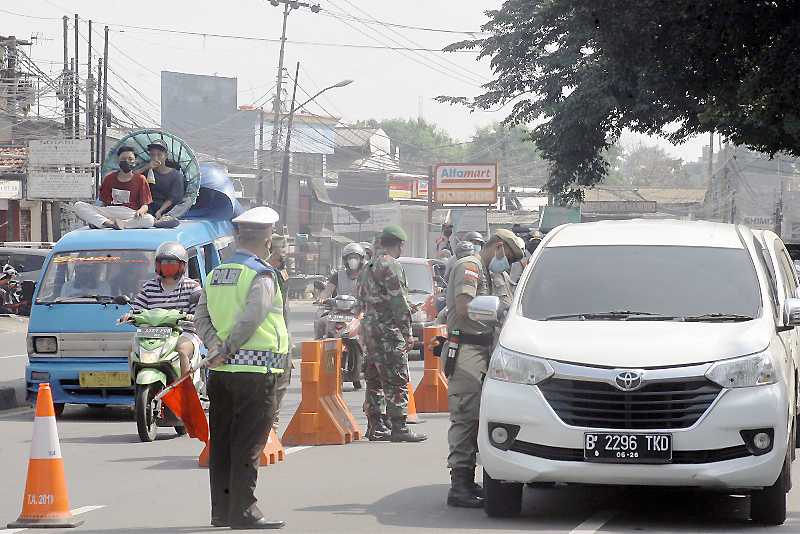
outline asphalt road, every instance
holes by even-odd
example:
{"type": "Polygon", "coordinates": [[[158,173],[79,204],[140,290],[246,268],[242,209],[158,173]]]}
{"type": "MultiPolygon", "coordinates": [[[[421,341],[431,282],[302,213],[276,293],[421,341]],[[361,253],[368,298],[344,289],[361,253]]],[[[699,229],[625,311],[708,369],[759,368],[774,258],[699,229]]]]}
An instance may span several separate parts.
{"type": "MultiPolygon", "coordinates": [[[[577,533],[644,531],[686,533],[706,532],[725,533],[757,529],[748,522],[748,498],[659,489],[583,487],[526,489],[522,517],[511,520],[491,520],[480,510],[449,509],[444,503],[449,480],[445,464],[447,414],[424,415],[425,422],[414,427],[431,435],[423,444],[403,444],[359,442],[343,446],[290,448],[285,462],[261,469],[257,493],[264,513],[287,521],[285,532],[310,533],[372,533],[395,532],[456,533],[483,531],[577,533]]],[[[226,531],[209,527],[208,474],[196,464],[202,443],[187,437],[177,437],[171,429],[164,429],[155,443],[139,443],[130,409],[93,410],[84,406],[68,406],[58,424],[72,508],[87,522],[77,530],[53,530],[59,532],[154,534],[226,531]]],[[[0,413],[0,526],[16,519],[21,509],[33,415],[30,409],[0,413]]],[[[790,494],[789,519],[783,527],[757,531],[800,533],[800,488],[790,494]]],[[[281,417],[281,433],[299,403],[299,377],[296,371],[281,417]]],[[[343,393],[355,417],[365,426],[361,408],[363,393],[348,390],[343,393]]],[[[292,329],[308,329],[313,319],[313,307],[298,308],[292,329]]],[[[413,383],[419,382],[422,366],[412,362],[413,383]]],[[[798,483],[799,467],[793,479],[798,483]]],[[[0,534],[19,531],[1,530],[0,534]]]]}
{"type": "Polygon", "coordinates": [[[16,317],[1,316],[0,321],[0,409],[14,407],[24,401],[24,374],[27,361],[26,342],[27,319],[16,317]]]}

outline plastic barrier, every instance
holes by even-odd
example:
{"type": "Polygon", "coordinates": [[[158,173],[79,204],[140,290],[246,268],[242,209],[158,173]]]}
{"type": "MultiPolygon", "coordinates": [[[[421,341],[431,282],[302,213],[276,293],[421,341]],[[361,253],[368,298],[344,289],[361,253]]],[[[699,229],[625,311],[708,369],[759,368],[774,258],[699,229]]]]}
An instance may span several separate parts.
{"type": "Polygon", "coordinates": [[[17,521],[9,524],[8,529],[23,528],[67,528],[76,527],[82,524],[83,520],[76,520],[70,511],[69,501],[57,429],[51,389],[48,383],[39,384],[34,422],[26,485],[23,497],[22,511],[17,521]]]}
{"type": "Polygon", "coordinates": [[[299,406],[282,437],[282,441],[286,446],[303,445],[325,445],[346,444],[360,439],[363,433],[344,400],[341,394],[341,363],[342,345],[340,339],[310,340],[302,343],[301,379],[301,401],[299,406]]]}
{"type": "MultiPolygon", "coordinates": [[[[267,443],[260,455],[259,466],[265,466],[272,465],[285,460],[285,450],[275,431],[271,429],[269,434],[267,443]]],[[[201,467],[209,467],[209,457],[210,451],[209,444],[206,444],[199,457],[198,464],[201,467]]]]}
{"type": "Polygon", "coordinates": [[[442,368],[442,360],[433,353],[431,343],[438,336],[446,337],[446,327],[442,326],[428,327],[424,328],[423,335],[424,375],[416,389],[416,408],[419,413],[439,413],[448,412],[448,382],[442,368]]]}

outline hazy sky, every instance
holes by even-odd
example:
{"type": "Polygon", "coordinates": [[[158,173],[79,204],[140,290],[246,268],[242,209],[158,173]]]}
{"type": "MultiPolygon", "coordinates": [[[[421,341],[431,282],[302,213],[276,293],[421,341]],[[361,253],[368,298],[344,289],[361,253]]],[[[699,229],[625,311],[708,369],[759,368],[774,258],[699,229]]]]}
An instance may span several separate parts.
{"type": "MultiPolygon", "coordinates": [[[[288,24],[285,65],[293,75],[296,61],[301,61],[300,84],[310,93],[344,79],[354,79],[355,83],[328,93],[318,100],[327,111],[349,123],[368,118],[417,117],[420,112],[427,119],[439,124],[459,140],[468,140],[476,127],[504,118],[503,111],[470,113],[462,108],[435,103],[432,99],[439,94],[471,96],[480,93],[480,85],[490,78],[488,61],[476,62],[474,53],[436,53],[300,44],[292,41],[377,46],[393,46],[437,49],[469,35],[387,27],[343,18],[376,19],[390,23],[462,31],[478,31],[485,18],[484,11],[500,6],[499,0],[321,0],[322,13],[315,14],[306,8],[291,12],[288,24]]],[[[159,118],[160,70],[238,77],[239,105],[265,103],[275,82],[279,44],[123,28],[114,25],[155,27],[181,31],[237,35],[276,39],[280,37],[282,7],[273,7],[268,0],[187,1],[141,0],[29,0],[18,3],[2,2],[0,9],[46,19],[19,17],[0,11],[0,34],[15,34],[18,38],[39,37],[31,56],[58,72],[63,58],[61,16],[65,14],[95,20],[95,58],[101,52],[103,24],[111,24],[110,66],[144,96],[110,76],[113,87],[142,115],[159,118]],[[127,59],[115,46],[136,60],[127,59]]],[[[660,140],[625,135],[622,143],[630,147],[640,142],[663,145],[671,153],[690,161],[699,158],[702,143],[696,140],[676,148],[660,140]]],[[[86,68],[86,43],[81,41],[82,78],[86,68]]],[[[310,105],[309,111],[324,112],[321,108],[310,105]]],[[[75,49],[70,29],[70,54],[75,49]]],[[[88,29],[82,22],[80,30],[86,36],[88,29]]]]}

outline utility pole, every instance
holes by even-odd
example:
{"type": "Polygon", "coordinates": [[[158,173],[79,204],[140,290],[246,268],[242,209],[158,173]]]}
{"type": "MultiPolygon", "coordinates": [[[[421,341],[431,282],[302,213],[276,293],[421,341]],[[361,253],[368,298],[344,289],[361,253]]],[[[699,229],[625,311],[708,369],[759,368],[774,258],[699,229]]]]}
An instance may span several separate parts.
{"type": "MultiPolygon", "coordinates": [[[[12,146],[15,141],[14,137],[17,120],[17,87],[18,83],[17,64],[17,40],[15,36],[10,36],[5,42],[8,52],[8,65],[10,84],[9,98],[7,100],[7,107],[10,117],[10,142],[12,146]]],[[[6,239],[9,241],[14,241],[18,238],[15,234],[19,226],[19,200],[8,200],[6,223],[6,239]]]]}
{"type": "MultiPolygon", "coordinates": [[[[94,81],[92,59],[92,21],[88,20],[88,45],[87,58],[86,107],[86,136],[90,141],[90,150],[92,158],[91,160],[93,164],[98,161],[94,158],[95,150],[94,123],[94,115],[95,111],[94,104],[94,81]]],[[[99,194],[99,183],[96,183],[95,191],[99,194]]],[[[95,179],[97,175],[96,169],[94,169],[95,179]]]]}
{"type": "Polygon", "coordinates": [[[257,157],[257,203],[259,206],[264,205],[265,193],[263,165],[264,135],[264,112],[263,106],[259,108],[259,141],[257,157]]]}
{"type": "Polygon", "coordinates": [[[714,146],[714,134],[713,129],[709,135],[709,156],[707,172],[707,186],[710,187],[712,183],[713,175],[713,168],[714,146]]]}
{"type": "Polygon", "coordinates": [[[63,59],[62,82],[62,95],[64,102],[64,118],[65,136],[69,137],[68,133],[71,129],[70,112],[70,101],[68,97],[68,78],[69,74],[68,51],[68,18],[66,15],[62,17],[63,27],[63,59]]]}
{"type": "Polygon", "coordinates": [[[102,123],[101,142],[101,156],[99,162],[101,166],[104,161],[106,153],[106,149],[107,127],[109,123],[108,110],[108,57],[109,35],[109,27],[105,25],[104,32],[104,47],[103,70],[103,92],[102,115],[103,119],[102,123]]]}
{"type": "MultiPolygon", "coordinates": [[[[289,177],[290,149],[291,135],[295,110],[296,93],[298,84],[300,62],[298,61],[296,65],[296,71],[294,80],[294,84],[287,126],[287,131],[285,147],[282,164],[281,182],[279,206],[282,219],[288,223],[289,209],[289,177]]],[[[292,218],[296,218],[296,212],[293,212],[292,218]]]]}
{"type": "Polygon", "coordinates": [[[102,123],[104,120],[102,113],[100,93],[100,88],[103,82],[103,58],[98,58],[98,64],[97,68],[98,76],[98,99],[96,105],[96,116],[94,137],[95,137],[94,147],[95,155],[94,161],[96,165],[96,169],[95,173],[96,177],[97,191],[99,191],[101,172],[100,164],[101,160],[101,147],[102,123]]]}
{"type": "MultiPolygon", "coordinates": [[[[276,97],[273,101],[273,127],[271,147],[272,200],[278,199],[277,180],[277,169],[278,165],[277,156],[277,151],[279,142],[281,117],[281,104],[284,58],[286,38],[287,21],[290,13],[293,9],[308,8],[314,13],[318,13],[321,9],[319,4],[311,4],[295,0],[270,0],[270,4],[276,7],[284,3],[281,42],[279,56],[276,89],[276,97]]],[[[263,204],[263,197],[258,203],[263,204]]]]}
{"type": "Polygon", "coordinates": [[[74,129],[75,135],[73,136],[77,139],[81,138],[80,123],[80,95],[79,84],[80,80],[79,73],[79,19],[78,14],[74,14],[74,46],[75,50],[74,77],[73,81],[74,83],[74,129]]]}

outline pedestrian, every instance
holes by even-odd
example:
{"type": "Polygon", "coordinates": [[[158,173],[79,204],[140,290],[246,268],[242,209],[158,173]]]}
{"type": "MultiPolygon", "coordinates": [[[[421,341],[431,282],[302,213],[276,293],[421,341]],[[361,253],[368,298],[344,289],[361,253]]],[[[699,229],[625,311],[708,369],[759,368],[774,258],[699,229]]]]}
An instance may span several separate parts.
{"type": "MultiPolygon", "coordinates": [[[[283,300],[283,310],[284,322],[289,332],[289,323],[288,318],[289,314],[287,285],[288,283],[288,272],[286,266],[287,243],[285,237],[275,233],[272,237],[270,253],[268,261],[269,265],[275,270],[278,276],[276,278],[283,300]]],[[[291,381],[291,371],[293,367],[289,359],[290,366],[286,371],[278,376],[276,388],[276,400],[274,408],[274,414],[273,429],[277,430],[279,424],[280,414],[280,409],[291,381]]],[[[289,351],[291,357],[293,345],[290,332],[289,351]]]]}
{"type": "Polygon", "coordinates": [[[359,297],[364,311],[362,326],[366,349],[365,378],[366,382],[365,411],[368,421],[367,438],[372,441],[419,442],[427,439],[427,435],[414,433],[407,427],[408,389],[409,378],[408,363],[408,352],[414,345],[411,327],[411,309],[407,297],[407,281],[401,265],[396,259],[400,257],[407,236],[403,229],[396,225],[390,225],[383,229],[373,258],[364,268],[357,284],[359,297]],[[382,416],[385,412],[391,423],[391,431],[387,429],[382,416]]]}
{"type": "Polygon", "coordinates": [[[476,461],[481,389],[495,340],[494,329],[490,326],[471,320],[467,312],[469,303],[478,295],[495,295],[503,298],[508,296],[509,289],[505,283],[495,286],[496,277],[509,271],[511,263],[522,258],[522,248],[516,236],[510,230],[498,229],[478,254],[467,256],[457,261],[451,272],[446,294],[447,304],[447,327],[453,345],[457,347],[455,366],[448,376],[448,400],[451,424],[448,433],[449,456],[448,465],[451,471],[451,485],[447,499],[447,505],[457,507],[479,508],[483,506],[483,490],[474,480],[476,461]]]}
{"type": "Polygon", "coordinates": [[[267,441],[273,422],[278,376],[288,369],[288,334],[283,316],[283,298],[278,281],[278,273],[261,258],[269,254],[273,225],[278,221],[278,215],[273,209],[261,206],[249,210],[233,220],[236,229],[237,251],[228,261],[218,266],[210,272],[195,317],[195,325],[209,352],[208,394],[210,403],[210,455],[209,464],[212,526],[245,529],[274,529],[283,527],[285,522],[265,519],[258,507],[254,493],[258,475],[259,457],[267,441]]]}
{"type": "Polygon", "coordinates": [[[447,262],[445,272],[445,280],[449,280],[449,275],[457,260],[473,254],[479,253],[486,242],[480,232],[475,231],[471,231],[466,233],[456,247],[454,254],[447,262]]]}
{"type": "Polygon", "coordinates": [[[129,146],[122,146],[117,151],[118,162],[120,170],[111,172],[103,178],[99,193],[99,199],[103,206],[98,206],[81,201],[76,201],[72,208],[76,216],[94,228],[113,228],[117,229],[132,228],[152,228],[155,222],[154,216],[149,213],[149,205],[152,201],[150,188],[145,177],[141,174],[134,172],[133,168],[136,160],[134,149],[129,146]]]}

